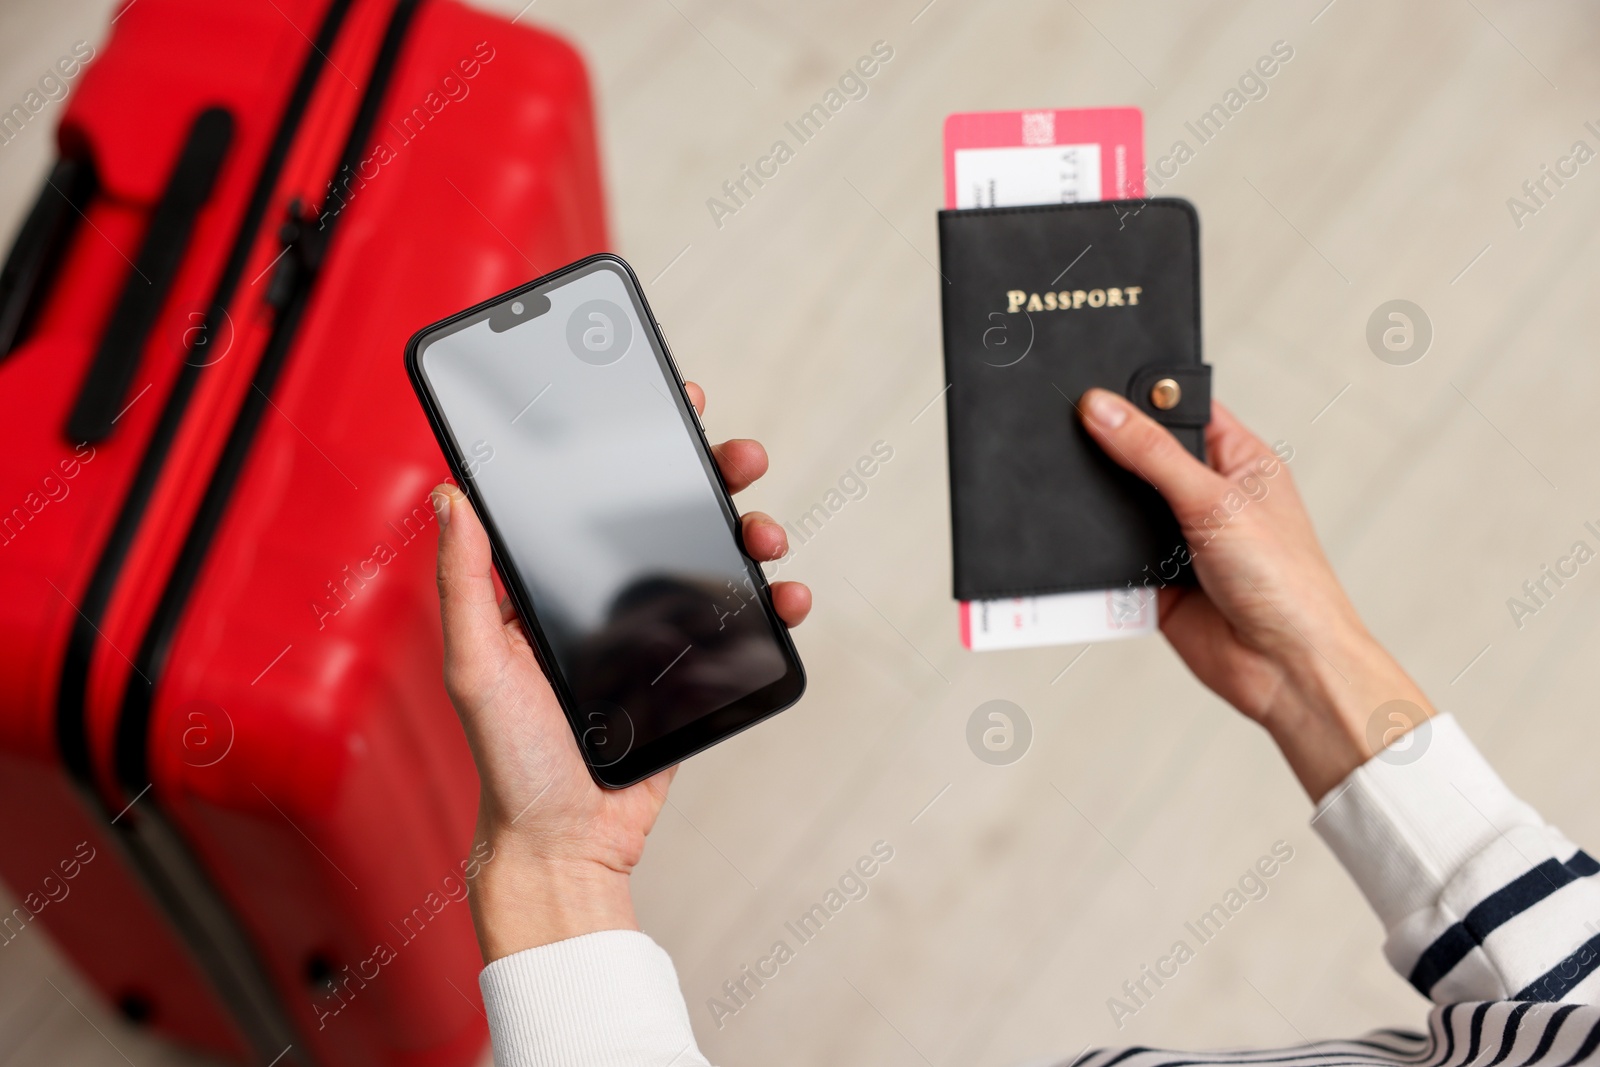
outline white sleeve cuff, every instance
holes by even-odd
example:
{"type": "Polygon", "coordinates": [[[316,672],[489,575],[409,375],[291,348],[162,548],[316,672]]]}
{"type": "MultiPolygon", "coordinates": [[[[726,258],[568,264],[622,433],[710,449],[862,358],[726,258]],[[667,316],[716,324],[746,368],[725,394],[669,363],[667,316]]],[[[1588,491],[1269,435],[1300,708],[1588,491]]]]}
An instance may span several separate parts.
{"type": "Polygon", "coordinates": [[[1537,812],[1512,794],[1448,713],[1427,720],[1361,766],[1321,801],[1311,823],[1342,863],[1389,931],[1417,910],[1432,907],[1455,875],[1473,857],[1514,828],[1544,825],[1537,812]]]}
{"type": "Polygon", "coordinates": [[[498,1067],[708,1067],[696,1046],[675,969],[667,953],[641,932],[620,930],[594,933],[512,954],[486,966],[479,977],[498,1067]]]}

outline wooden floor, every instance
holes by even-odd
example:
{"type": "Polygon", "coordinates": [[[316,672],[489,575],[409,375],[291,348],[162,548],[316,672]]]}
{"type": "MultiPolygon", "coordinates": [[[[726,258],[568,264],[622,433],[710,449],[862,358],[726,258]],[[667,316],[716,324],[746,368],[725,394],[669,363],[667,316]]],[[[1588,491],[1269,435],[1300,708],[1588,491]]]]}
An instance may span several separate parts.
{"type": "MultiPolygon", "coordinates": [[[[961,649],[951,600],[935,241],[942,119],[950,111],[1043,106],[1139,105],[1151,156],[1164,155],[1274,42],[1288,42],[1294,58],[1163,190],[1193,199],[1203,218],[1206,339],[1220,397],[1268,439],[1285,441],[1332,558],[1370,623],[1444,709],[1454,711],[1516,789],[1580,841],[1600,842],[1592,745],[1600,744],[1600,568],[1585,570],[1519,629],[1505,602],[1600,519],[1600,225],[1600,164],[1589,164],[1519,226],[1506,202],[1581,139],[1598,148],[1600,26],[1590,5],[1485,0],[932,1],[778,3],[774,0],[539,0],[524,17],[564,32],[586,52],[597,87],[616,246],[638,267],[685,372],[708,387],[710,432],[764,438],[773,472],[743,505],[797,519],[880,440],[894,457],[785,569],[815,587],[816,613],[796,635],[812,681],[802,705],[685,766],[636,882],[644,927],[674,955],[702,1046],[717,1064],[999,1065],[1069,1057],[1091,1042],[1203,1046],[1284,1043],[1422,1021],[1426,1005],[1380,958],[1381,929],[1307,824],[1309,805],[1263,735],[1199,686],[1160,640],[976,655],[961,649]],[[741,210],[717,224],[705,203],[880,39],[894,49],[864,99],[851,103],[741,210]],[[1269,887],[1119,1029],[1106,1004],[1279,840],[1294,854],[1269,887]],[[742,1011],[715,1022],[708,1002],[880,840],[894,858],[742,1011]],[[1023,706],[1033,722],[1032,750],[1007,768],[980,763],[963,738],[973,708],[998,697],[1023,706]],[[1427,357],[1403,368],[1378,361],[1364,341],[1369,314],[1396,297],[1417,302],[1435,327],[1427,357]]],[[[0,952],[0,1066],[183,1063],[185,1056],[120,1024],[36,934],[0,952]]],[[[77,39],[100,40],[107,0],[9,0],[0,11],[0,101],[11,101],[77,39]]],[[[0,152],[0,223],[12,228],[46,166],[50,141],[41,122],[0,152]]]]}

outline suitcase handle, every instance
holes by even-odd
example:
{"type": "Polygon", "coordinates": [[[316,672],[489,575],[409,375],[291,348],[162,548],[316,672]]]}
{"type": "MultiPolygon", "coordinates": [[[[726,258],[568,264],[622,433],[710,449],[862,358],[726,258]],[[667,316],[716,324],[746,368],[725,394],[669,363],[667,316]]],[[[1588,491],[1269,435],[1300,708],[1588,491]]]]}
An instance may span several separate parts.
{"type": "Polygon", "coordinates": [[[149,226],[66,424],[66,435],[70,443],[97,443],[111,434],[145,346],[168,296],[191,239],[196,219],[208,200],[233,136],[234,121],[230,112],[217,106],[203,110],[193,123],[177,163],[153,213],[149,226]]]}
{"type": "Polygon", "coordinates": [[[69,156],[57,160],[22,226],[0,272],[0,360],[4,359],[26,338],[48,294],[87,205],[98,185],[92,161],[69,156]]]}

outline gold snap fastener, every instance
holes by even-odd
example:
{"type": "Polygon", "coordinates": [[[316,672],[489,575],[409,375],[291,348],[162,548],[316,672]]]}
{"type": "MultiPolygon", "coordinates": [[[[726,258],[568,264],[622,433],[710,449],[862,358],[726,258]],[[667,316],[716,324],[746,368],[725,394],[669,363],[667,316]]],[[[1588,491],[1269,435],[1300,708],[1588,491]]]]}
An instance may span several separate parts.
{"type": "Polygon", "coordinates": [[[1163,378],[1156,382],[1151,389],[1150,400],[1153,406],[1160,410],[1166,411],[1175,408],[1181,400],[1182,394],[1180,384],[1173,378],[1163,378]]]}

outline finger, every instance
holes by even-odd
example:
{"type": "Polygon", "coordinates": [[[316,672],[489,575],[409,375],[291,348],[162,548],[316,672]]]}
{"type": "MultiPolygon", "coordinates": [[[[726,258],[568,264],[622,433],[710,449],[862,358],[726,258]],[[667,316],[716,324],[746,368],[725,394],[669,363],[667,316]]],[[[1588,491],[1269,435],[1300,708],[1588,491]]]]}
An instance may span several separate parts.
{"type": "Polygon", "coordinates": [[[1159,624],[1163,622],[1180,608],[1188,593],[1192,591],[1191,587],[1175,586],[1161,586],[1158,591],[1157,596],[1158,612],[1157,619],[1159,624]]]}
{"type": "Polygon", "coordinates": [[[1233,629],[1208,597],[1198,591],[1185,590],[1186,595],[1176,598],[1169,604],[1163,603],[1158,624],[1163,634],[1179,655],[1201,679],[1209,684],[1216,675],[1216,664],[1227,659],[1230,646],[1237,644],[1233,629]]]}
{"type": "Polygon", "coordinates": [[[1206,429],[1206,443],[1207,457],[1211,467],[1230,478],[1242,472],[1260,459],[1272,454],[1272,450],[1219,402],[1213,401],[1211,420],[1206,429]]]}
{"type": "Polygon", "coordinates": [[[764,562],[781,558],[788,552],[788,541],[785,529],[768,515],[761,512],[749,512],[741,517],[741,533],[745,552],[753,559],[764,562]]]}
{"type": "Polygon", "coordinates": [[[1158,490],[1181,519],[1187,514],[1205,510],[1227,485],[1220,475],[1203,464],[1184,448],[1172,434],[1121,396],[1096,387],[1084,395],[1081,406],[1085,428],[1115,462],[1143,478],[1158,490]]]}
{"type": "Polygon", "coordinates": [[[706,406],[706,398],[703,390],[696,382],[686,381],[684,387],[697,413],[703,416],[706,406]]]}
{"type": "Polygon", "coordinates": [[[492,558],[488,538],[469,501],[457,487],[445,483],[435,488],[431,496],[440,529],[436,580],[441,601],[447,679],[465,685],[471,682],[470,667],[483,661],[482,649],[493,647],[492,642],[501,641],[501,613],[494,588],[492,558]]]}
{"type": "Polygon", "coordinates": [[[500,599],[500,617],[503,624],[508,623],[517,618],[517,613],[514,605],[509,596],[500,599]]]}
{"type": "Polygon", "coordinates": [[[713,454],[716,459],[724,481],[730,493],[738,493],[763,476],[768,470],[769,462],[766,450],[758,441],[747,439],[733,439],[713,447],[713,454]]]}
{"type": "Polygon", "coordinates": [[[1188,590],[1185,596],[1175,601],[1169,613],[1164,604],[1159,627],[1175,651],[1201,682],[1252,718],[1262,721],[1269,710],[1260,695],[1276,693],[1282,674],[1267,657],[1241,643],[1238,634],[1209,597],[1201,590],[1188,590]]]}
{"type": "Polygon", "coordinates": [[[771,593],[774,609],[786,625],[792,628],[801,624],[809,614],[812,606],[812,595],[810,590],[805,584],[792,581],[775,582],[771,587],[771,593]]]}

